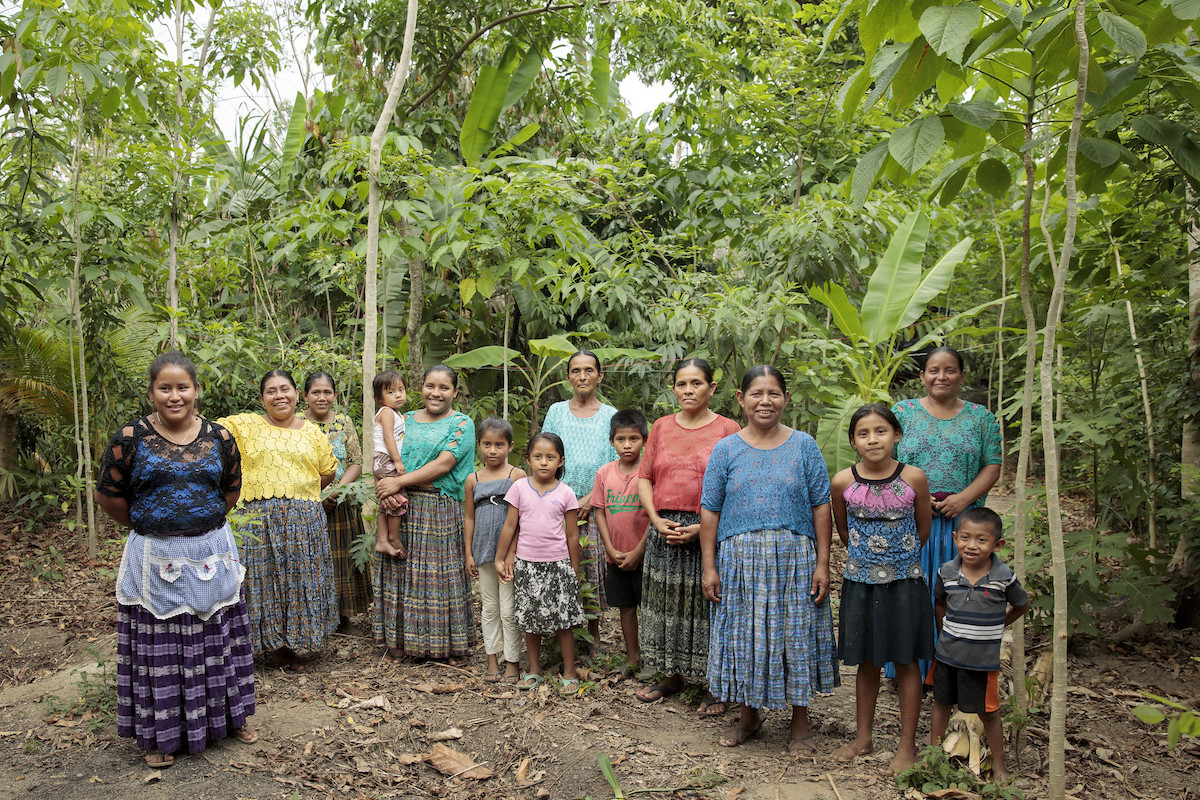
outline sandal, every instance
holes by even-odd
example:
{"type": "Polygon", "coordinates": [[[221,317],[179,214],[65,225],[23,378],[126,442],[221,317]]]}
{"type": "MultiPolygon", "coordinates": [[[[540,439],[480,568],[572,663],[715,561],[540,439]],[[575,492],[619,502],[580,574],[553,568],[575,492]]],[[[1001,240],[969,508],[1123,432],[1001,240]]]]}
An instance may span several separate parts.
{"type": "Polygon", "coordinates": [[[516,684],[520,679],[520,675],[508,675],[504,674],[500,679],[500,681],[506,684],[516,684]]]}
{"type": "Polygon", "coordinates": [[[484,682],[491,683],[496,683],[501,681],[505,674],[501,671],[497,671],[495,672],[485,672],[483,678],[484,682]]]}
{"type": "Polygon", "coordinates": [[[707,690],[703,695],[700,705],[697,710],[698,715],[705,717],[716,717],[724,714],[727,709],[726,703],[716,698],[707,690]],[[719,710],[713,710],[713,708],[719,706],[719,710]]]}
{"type": "Polygon", "coordinates": [[[736,724],[722,733],[719,738],[719,745],[726,747],[736,747],[758,734],[762,726],[762,721],[760,720],[753,729],[746,729],[736,724]]]}
{"type": "Polygon", "coordinates": [[[576,678],[564,678],[561,682],[559,693],[563,695],[570,695],[577,694],[580,689],[580,681],[576,678]]]}
{"type": "Polygon", "coordinates": [[[679,693],[680,689],[663,682],[657,682],[648,687],[644,687],[635,693],[635,697],[640,701],[646,703],[650,703],[679,693]],[[658,693],[653,697],[647,696],[654,693],[658,693]]]}
{"type": "Polygon", "coordinates": [[[174,763],[174,758],[172,754],[153,753],[147,753],[144,757],[146,765],[153,769],[164,769],[169,767],[174,763]],[[158,759],[153,761],[150,759],[158,759]]]}
{"type": "Polygon", "coordinates": [[[517,684],[519,689],[530,690],[535,688],[542,683],[544,679],[541,674],[529,674],[527,673],[522,675],[520,682],[517,684]]]}
{"type": "Polygon", "coordinates": [[[245,727],[233,729],[230,735],[238,741],[245,744],[252,744],[258,741],[259,736],[253,729],[248,726],[243,726],[245,727]]]}

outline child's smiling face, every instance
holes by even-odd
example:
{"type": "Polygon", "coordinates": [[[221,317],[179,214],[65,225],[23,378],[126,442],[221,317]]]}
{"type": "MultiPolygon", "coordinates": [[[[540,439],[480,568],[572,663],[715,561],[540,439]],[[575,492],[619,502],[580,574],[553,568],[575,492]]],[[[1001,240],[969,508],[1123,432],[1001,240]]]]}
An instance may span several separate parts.
{"type": "Polygon", "coordinates": [[[962,564],[969,568],[977,569],[989,566],[993,552],[1003,543],[1003,539],[998,539],[992,526],[981,522],[969,521],[960,524],[954,535],[954,539],[962,564]]]}

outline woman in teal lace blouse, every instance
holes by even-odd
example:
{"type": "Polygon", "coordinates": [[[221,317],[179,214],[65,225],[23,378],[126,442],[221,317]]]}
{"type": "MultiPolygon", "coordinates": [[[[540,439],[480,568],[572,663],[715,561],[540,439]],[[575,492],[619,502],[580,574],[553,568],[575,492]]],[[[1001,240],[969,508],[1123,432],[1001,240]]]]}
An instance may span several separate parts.
{"type": "MultiPolygon", "coordinates": [[[[926,473],[934,511],[930,536],[921,553],[921,563],[932,590],[932,577],[943,563],[956,557],[953,536],[958,516],[968,507],[985,505],[987,493],[1000,477],[1001,449],[1000,427],[994,414],[980,405],[959,398],[964,374],[964,360],[957,351],[949,347],[939,347],[930,351],[919,374],[926,392],[925,397],[898,402],[892,409],[903,426],[904,433],[896,448],[896,457],[900,462],[918,467],[926,473]]],[[[922,674],[927,672],[929,662],[922,662],[922,674]]],[[[888,677],[895,677],[889,663],[886,673],[888,677]]]]}

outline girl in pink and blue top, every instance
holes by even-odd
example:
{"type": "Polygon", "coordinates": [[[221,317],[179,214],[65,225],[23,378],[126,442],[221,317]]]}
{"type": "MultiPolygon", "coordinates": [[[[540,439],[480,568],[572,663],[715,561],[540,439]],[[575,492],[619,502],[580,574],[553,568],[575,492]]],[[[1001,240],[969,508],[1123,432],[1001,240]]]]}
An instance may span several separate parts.
{"type": "Polygon", "coordinates": [[[496,551],[496,570],[502,582],[514,584],[514,610],[517,627],[524,631],[529,667],[519,686],[526,689],[533,688],[542,682],[540,654],[542,636],[552,634],[557,637],[563,659],[562,693],[569,694],[579,691],[572,628],[585,621],[578,581],[580,565],[580,550],[577,519],[579,504],[574,491],[560,480],[564,471],[565,451],[562,440],[554,433],[540,432],[529,441],[526,458],[530,476],[516,481],[504,496],[509,509],[496,551]],[[512,547],[519,523],[520,534],[512,547]]]}
{"type": "Polygon", "coordinates": [[[873,751],[872,729],[882,664],[894,662],[898,681],[902,733],[889,771],[894,775],[915,763],[916,755],[915,738],[922,693],[918,659],[929,659],[933,652],[932,614],[925,575],[921,565],[921,546],[929,537],[932,512],[925,472],[897,461],[892,455],[903,431],[891,409],[875,402],[858,409],[850,419],[849,439],[861,462],[836,474],[832,480],[832,507],[840,538],[848,550],[840,606],[838,656],[845,665],[856,665],[856,738],[833,753],[839,761],[849,761],[873,751]]]}

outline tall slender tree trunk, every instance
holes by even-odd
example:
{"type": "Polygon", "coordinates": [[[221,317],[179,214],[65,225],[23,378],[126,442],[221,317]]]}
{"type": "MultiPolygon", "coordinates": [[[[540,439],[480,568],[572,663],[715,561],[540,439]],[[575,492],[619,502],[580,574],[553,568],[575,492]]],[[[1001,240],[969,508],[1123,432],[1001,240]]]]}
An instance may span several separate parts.
{"type": "MultiPolygon", "coordinates": [[[[87,518],[86,522],[85,541],[89,559],[95,558],[97,551],[97,538],[95,522],[94,485],[90,432],[89,398],[80,293],[81,289],[82,235],[79,214],[79,189],[84,119],[84,104],[81,96],[77,104],[78,122],[72,158],[72,213],[75,251],[71,287],[72,321],[74,325],[78,350],[78,358],[74,365],[78,368],[78,403],[76,407],[76,442],[79,465],[77,477],[82,470],[82,475],[87,518]]],[[[79,517],[80,504],[77,508],[77,521],[79,517]]],[[[77,374],[73,371],[73,383],[77,374]]]]}
{"type": "MultiPolygon", "coordinates": [[[[1036,180],[1032,149],[1035,94],[1031,85],[1030,95],[1026,97],[1024,165],[1025,177],[1024,198],[1022,210],[1022,238],[1020,288],[1020,298],[1025,321],[1025,345],[1026,351],[1022,385],[1021,422],[1014,490],[1014,570],[1020,581],[1025,582],[1028,520],[1027,503],[1027,483],[1031,458],[1033,385],[1036,366],[1037,320],[1031,297],[1031,279],[1030,275],[1031,253],[1032,203],[1036,180]]],[[[1014,643],[1012,664],[1014,688],[1019,710],[1024,714],[1028,709],[1028,695],[1025,676],[1026,666],[1024,619],[1020,617],[1014,624],[1014,643]]],[[[1018,729],[1014,750],[1019,765],[1024,744],[1025,733],[1023,727],[1018,729]]]]}
{"type": "Polygon", "coordinates": [[[411,379],[414,384],[420,380],[425,360],[421,338],[421,324],[425,291],[425,264],[421,256],[414,256],[409,263],[409,274],[410,282],[409,305],[406,318],[406,335],[408,342],[408,357],[411,379]]]}
{"type": "MultiPolygon", "coordinates": [[[[1188,384],[1192,398],[1200,395],[1200,214],[1197,210],[1197,196],[1189,187],[1186,191],[1186,205],[1189,211],[1189,223],[1187,229],[1189,307],[1188,322],[1188,384]]],[[[1184,422],[1181,446],[1181,462],[1183,470],[1181,485],[1181,496],[1185,499],[1194,497],[1200,477],[1200,419],[1190,418],[1184,422]]],[[[1185,529],[1181,534],[1168,569],[1177,581],[1184,581],[1190,578],[1193,560],[1189,541],[1193,533],[1185,529]]]]}
{"type": "Polygon", "coordinates": [[[1064,302],[1066,277],[1072,255],[1078,217],[1076,178],[1076,162],[1085,101],[1090,50],[1086,26],[1086,0],[1076,0],[1074,29],[1079,58],[1075,100],[1066,156],[1064,184],[1067,205],[1062,247],[1054,266],[1054,281],[1046,322],[1041,364],[1043,448],[1046,465],[1047,518],[1052,554],[1053,609],[1052,638],[1053,686],[1051,696],[1051,718],[1049,728],[1049,795],[1052,800],[1065,799],[1065,731],[1067,683],[1068,609],[1066,564],[1059,489],[1060,471],[1054,422],[1054,410],[1050,400],[1054,395],[1056,336],[1064,302]]]}
{"type": "MultiPolygon", "coordinates": [[[[1127,298],[1125,302],[1131,340],[1133,344],[1138,371],[1142,396],[1146,438],[1148,447],[1148,465],[1146,478],[1148,489],[1147,529],[1149,547],[1157,548],[1156,498],[1154,493],[1157,486],[1156,453],[1154,421],[1148,388],[1148,379],[1141,348],[1137,335],[1132,302],[1127,298]]],[[[1123,266],[1118,245],[1110,232],[1109,236],[1113,249],[1118,277],[1123,277],[1123,266]]]]}
{"type": "Polygon", "coordinates": [[[509,415],[509,352],[511,309],[513,298],[511,291],[506,294],[504,312],[503,359],[503,418],[507,420],[509,415]]]}
{"type": "Polygon", "coordinates": [[[372,383],[377,367],[376,341],[378,320],[377,284],[379,236],[381,209],[381,188],[379,184],[379,174],[382,148],[390,122],[408,75],[415,35],[418,0],[409,0],[401,57],[393,73],[385,103],[371,136],[368,167],[369,183],[367,240],[365,274],[364,331],[364,344],[362,358],[363,382],[362,390],[363,408],[362,449],[364,453],[373,451],[373,433],[374,401],[372,383]]]}
{"type": "Polygon", "coordinates": [[[178,250],[180,234],[180,193],[181,173],[179,167],[181,140],[182,111],[184,100],[182,81],[183,59],[183,19],[182,0],[174,0],[174,24],[177,49],[174,125],[171,133],[172,147],[172,188],[169,224],[167,303],[170,310],[170,322],[169,343],[171,348],[176,348],[178,339],[178,250]]]}
{"type": "MultiPolygon", "coordinates": [[[[996,397],[993,407],[1000,425],[1001,445],[1001,464],[1000,483],[1004,482],[1007,465],[1006,426],[1000,411],[1004,403],[1004,384],[1005,372],[1004,349],[1004,335],[1007,300],[1002,300],[999,308],[996,353],[992,361],[997,365],[998,375],[996,397]]],[[[1008,279],[1007,254],[994,205],[992,209],[992,218],[1000,253],[1001,265],[1001,296],[1005,299],[1008,295],[1008,279]]]]}

